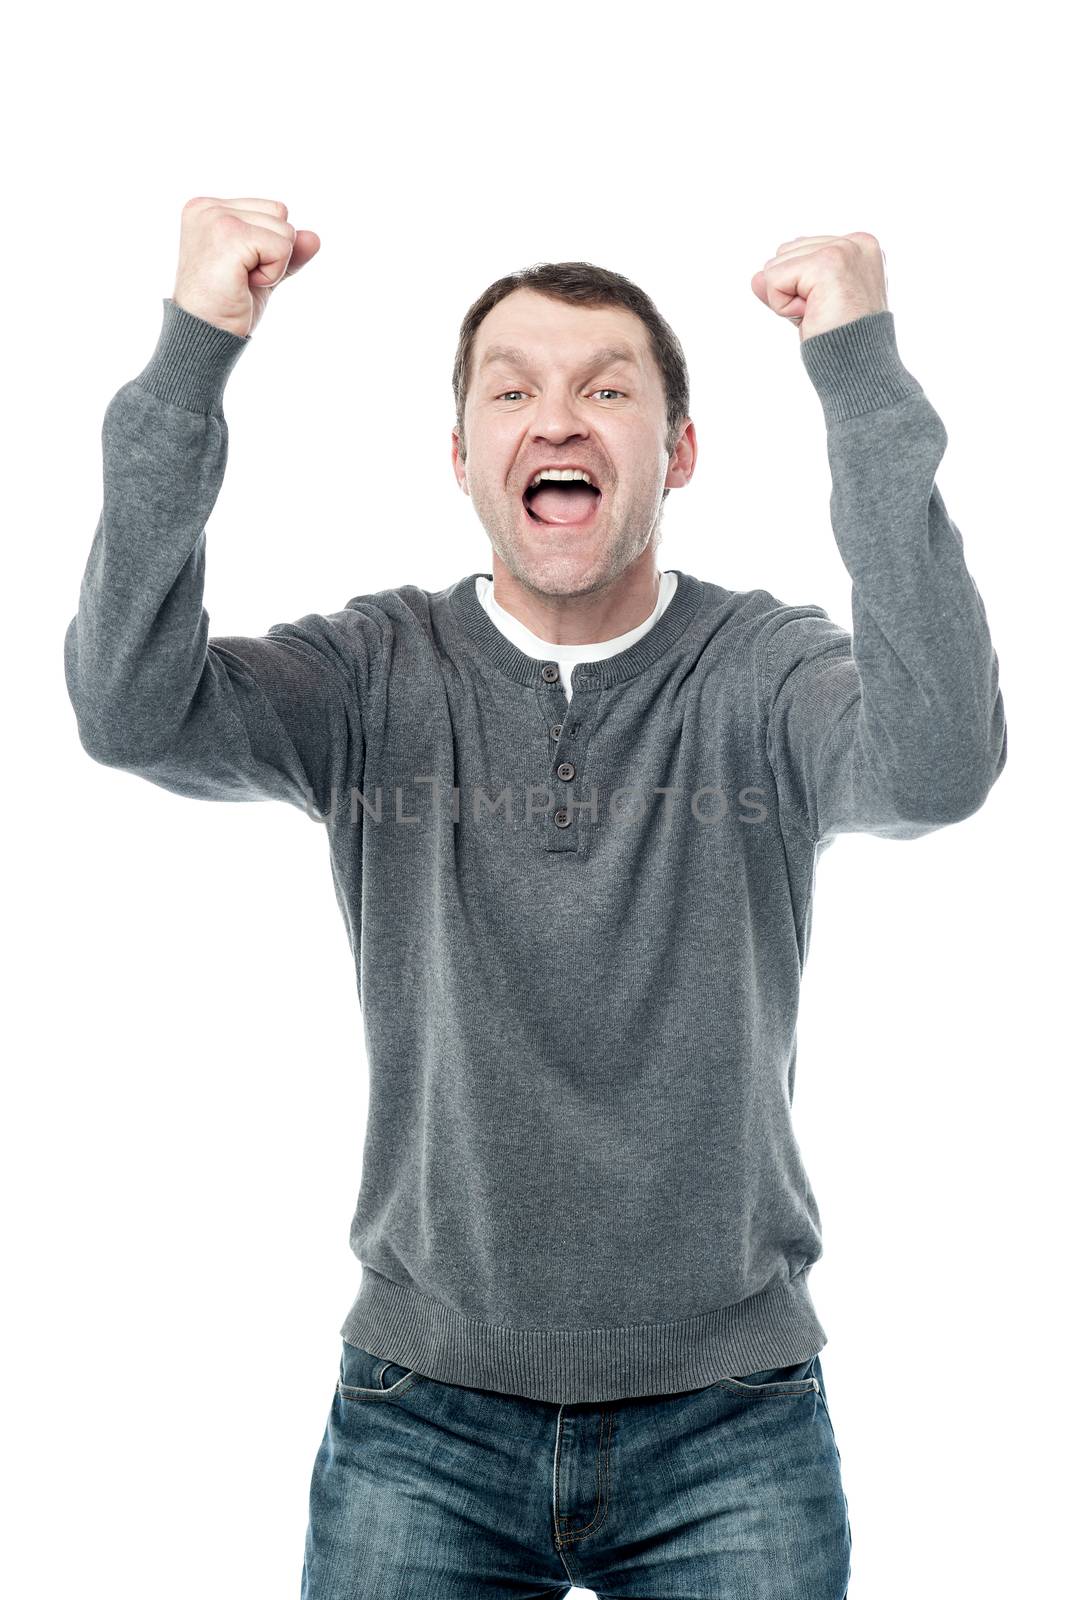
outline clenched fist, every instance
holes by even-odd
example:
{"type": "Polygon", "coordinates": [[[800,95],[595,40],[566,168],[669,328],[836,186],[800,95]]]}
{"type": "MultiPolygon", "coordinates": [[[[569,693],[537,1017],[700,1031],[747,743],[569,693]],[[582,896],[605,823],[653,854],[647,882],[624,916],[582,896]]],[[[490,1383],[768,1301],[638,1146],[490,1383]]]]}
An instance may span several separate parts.
{"type": "Polygon", "coordinates": [[[874,235],[862,231],[842,236],[805,236],[778,245],[778,251],[751,280],[752,291],[773,311],[798,327],[802,341],[868,314],[888,310],[885,255],[874,235]]]}
{"type": "Polygon", "coordinates": [[[286,204],[269,199],[221,199],[199,196],[187,201],[182,212],[178,270],[172,299],[182,309],[237,335],[250,336],[263,314],[270,294],[280,281],[296,274],[317,252],[322,241],[310,230],[294,228],[288,221],[286,204]]]}

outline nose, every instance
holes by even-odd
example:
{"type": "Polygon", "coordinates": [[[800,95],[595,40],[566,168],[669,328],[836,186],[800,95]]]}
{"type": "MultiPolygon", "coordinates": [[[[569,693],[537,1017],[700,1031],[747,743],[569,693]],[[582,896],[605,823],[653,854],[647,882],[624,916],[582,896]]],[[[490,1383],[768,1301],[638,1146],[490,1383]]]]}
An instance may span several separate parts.
{"type": "Polygon", "coordinates": [[[587,428],[571,397],[562,390],[544,394],[537,411],[532,431],[533,437],[556,445],[565,443],[571,439],[581,439],[587,437],[587,428]]]}

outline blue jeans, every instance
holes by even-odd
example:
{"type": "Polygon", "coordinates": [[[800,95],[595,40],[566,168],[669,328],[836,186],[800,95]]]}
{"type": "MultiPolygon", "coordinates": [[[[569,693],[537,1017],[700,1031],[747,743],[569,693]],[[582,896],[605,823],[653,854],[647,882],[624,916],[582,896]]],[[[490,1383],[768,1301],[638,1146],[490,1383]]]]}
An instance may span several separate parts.
{"type": "Polygon", "coordinates": [[[602,1600],[847,1600],[852,1533],[819,1357],[670,1395],[560,1405],[437,1381],[343,1341],[340,1374],[312,1477],[301,1600],[561,1600],[574,1586],[591,1590],[602,1600]]]}

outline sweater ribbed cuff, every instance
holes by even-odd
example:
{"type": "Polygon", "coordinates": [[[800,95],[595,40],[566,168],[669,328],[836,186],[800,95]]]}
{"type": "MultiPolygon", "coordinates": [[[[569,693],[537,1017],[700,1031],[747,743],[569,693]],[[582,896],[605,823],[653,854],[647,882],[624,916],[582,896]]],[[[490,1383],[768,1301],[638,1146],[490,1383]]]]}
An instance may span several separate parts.
{"type": "Polygon", "coordinates": [[[163,400],[190,411],[223,415],[222,398],[229,375],[251,338],[234,334],[182,309],[171,298],[164,298],[163,323],[154,353],[135,381],[163,400]]]}
{"type": "Polygon", "coordinates": [[[883,311],[863,316],[800,342],[803,364],[822,402],[826,423],[831,424],[890,405],[921,391],[921,385],[903,365],[897,350],[893,312],[883,311]]]}

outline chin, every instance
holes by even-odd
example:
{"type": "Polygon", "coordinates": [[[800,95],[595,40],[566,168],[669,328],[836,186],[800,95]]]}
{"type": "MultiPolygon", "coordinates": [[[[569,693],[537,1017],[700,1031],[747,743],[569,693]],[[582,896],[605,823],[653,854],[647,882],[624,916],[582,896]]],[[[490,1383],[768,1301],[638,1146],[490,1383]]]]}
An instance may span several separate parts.
{"type": "Polygon", "coordinates": [[[517,566],[507,563],[518,578],[542,594],[559,596],[592,592],[600,588],[615,575],[610,550],[604,547],[560,549],[549,552],[524,548],[518,553],[517,566]]]}

